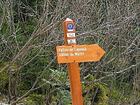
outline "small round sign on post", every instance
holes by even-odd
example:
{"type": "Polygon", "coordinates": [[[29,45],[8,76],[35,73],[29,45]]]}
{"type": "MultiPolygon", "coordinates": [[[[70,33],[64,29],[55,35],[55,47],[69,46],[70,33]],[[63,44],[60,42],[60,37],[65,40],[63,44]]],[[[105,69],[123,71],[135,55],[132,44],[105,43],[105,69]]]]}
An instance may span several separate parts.
{"type": "Polygon", "coordinates": [[[70,22],[67,26],[68,31],[73,31],[74,29],[74,25],[71,23],[70,22]]]}

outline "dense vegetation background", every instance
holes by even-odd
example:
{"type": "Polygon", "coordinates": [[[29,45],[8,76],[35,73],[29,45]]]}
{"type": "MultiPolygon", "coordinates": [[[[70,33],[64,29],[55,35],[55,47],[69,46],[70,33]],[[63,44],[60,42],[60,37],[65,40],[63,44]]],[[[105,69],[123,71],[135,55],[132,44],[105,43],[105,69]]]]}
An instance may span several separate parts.
{"type": "Polygon", "coordinates": [[[72,18],[76,22],[77,40],[79,44],[90,44],[97,43],[106,50],[106,54],[100,62],[94,62],[82,63],[80,64],[81,70],[81,77],[83,89],[83,94],[85,105],[140,105],[140,0],[0,0],[0,102],[10,103],[13,105],[24,103],[24,105],[70,105],[71,101],[67,68],[65,64],[57,65],[55,47],[63,44],[63,36],[62,23],[67,17],[72,18]]]}

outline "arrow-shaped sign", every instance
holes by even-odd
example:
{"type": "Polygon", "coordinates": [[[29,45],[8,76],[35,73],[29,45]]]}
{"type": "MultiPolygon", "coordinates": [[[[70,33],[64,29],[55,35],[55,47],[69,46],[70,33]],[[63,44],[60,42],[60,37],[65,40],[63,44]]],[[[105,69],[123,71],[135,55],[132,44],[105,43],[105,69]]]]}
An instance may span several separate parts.
{"type": "Polygon", "coordinates": [[[80,45],[64,46],[58,46],[56,47],[57,53],[57,57],[58,63],[67,63],[78,62],[82,62],[95,61],[99,61],[101,58],[105,53],[105,51],[97,44],[93,44],[91,45],[80,45]]]}

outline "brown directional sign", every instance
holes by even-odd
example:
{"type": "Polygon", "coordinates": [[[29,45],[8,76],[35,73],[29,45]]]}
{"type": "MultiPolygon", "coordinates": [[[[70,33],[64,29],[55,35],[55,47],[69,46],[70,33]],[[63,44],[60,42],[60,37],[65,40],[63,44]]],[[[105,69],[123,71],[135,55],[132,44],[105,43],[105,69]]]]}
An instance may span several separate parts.
{"type": "Polygon", "coordinates": [[[58,63],[67,63],[80,62],[84,62],[95,61],[99,61],[101,58],[105,53],[105,51],[97,44],[93,44],[91,45],[79,45],[63,46],[58,46],[56,47],[57,53],[57,57],[58,63]]]}

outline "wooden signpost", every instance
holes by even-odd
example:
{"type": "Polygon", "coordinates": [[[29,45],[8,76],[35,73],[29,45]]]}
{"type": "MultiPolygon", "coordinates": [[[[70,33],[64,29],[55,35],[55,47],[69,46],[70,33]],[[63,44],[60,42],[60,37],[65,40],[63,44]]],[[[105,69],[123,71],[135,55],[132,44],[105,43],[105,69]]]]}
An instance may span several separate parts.
{"type": "Polygon", "coordinates": [[[80,71],[79,64],[77,63],[81,62],[98,61],[102,58],[101,57],[105,54],[105,52],[98,44],[86,45],[76,45],[75,29],[75,25],[72,19],[67,18],[64,22],[63,25],[64,33],[64,37],[65,45],[61,46],[57,46],[56,48],[57,52],[57,57],[58,63],[67,63],[68,65],[68,72],[70,80],[70,85],[72,100],[72,105],[83,105],[82,88],[80,80],[80,71]]]}

